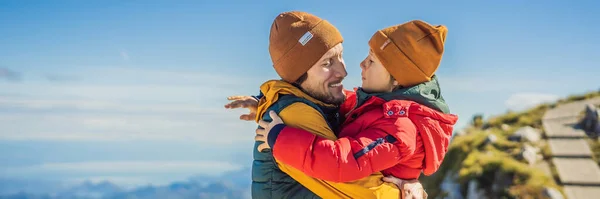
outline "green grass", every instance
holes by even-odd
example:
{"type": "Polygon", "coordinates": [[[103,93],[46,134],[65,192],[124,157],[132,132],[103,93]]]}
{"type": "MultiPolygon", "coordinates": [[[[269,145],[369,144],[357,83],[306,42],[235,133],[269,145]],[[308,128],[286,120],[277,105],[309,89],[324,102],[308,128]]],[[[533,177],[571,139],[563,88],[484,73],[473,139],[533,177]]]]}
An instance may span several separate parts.
{"type": "Polygon", "coordinates": [[[563,104],[571,102],[584,100],[593,98],[598,97],[600,97],[600,89],[599,91],[591,92],[586,94],[580,95],[572,95],[564,99],[558,101],[557,104],[563,104]]]}
{"type": "MultiPolygon", "coordinates": [[[[431,198],[441,197],[447,194],[440,190],[440,186],[447,174],[456,175],[457,182],[461,184],[463,195],[466,194],[467,185],[470,180],[477,180],[488,194],[492,194],[497,198],[542,198],[542,190],[547,187],[555,188],[562,192],[562,188],[555,183],[555,179],[558,179],[556,169],[549,159],[551,152],[548,145],[543,141],[539,144],[543,157],[549,164],[552,176],[548,176],[542,171],[530,166],[522,160],[517,158],[523,146],[523,142],[513,142],[506,139],[516,130],[525,126],[530,126],[537,129],[543,129],[541,119],[546,111],[561,104],[598,97],[600,97],[600,91],[579,95],[573,95],[552,104],[543,104],[525,111],[517,112],[508,112],[503,115],[497,116],[484,121],[482,115],[476,115],[471,122],[472,126],[465,130],[466,134],[462,136],[454,137],[443,162],[438,171],[430,176],[421,176],[420,180],[431,198]],[[507,188],[495,193],[491,192],[491,187],[497,172],[509,177],[513,182],[507,188]],[[496,135],[497,139],[495,143],[489,144],[485,142],[488,135],[496,135]],[[502,130],[502,124],[510,125],[509,129],[502,130]]],[[[600,142],[596,140],[589,140],[596,160],[600,166],[600,142]]]]}
{"type": "Polygon", "coordinates": [[[592,151],[594,160],[596,161],[599,166],[600,166],[600,140],[594,139],[587,139],[589,145],[592,151]]]}
{"type": "Polygon", "coordinates": [[[548,103],[539,105],[531,109],[519,112],[507,112],[506,114],[491,118],[483,125],[487,128],[495,127],[500,128],[502,124],[507,124],[516,127],[531,126],[535,128],[542,129],[541,119],[547,110],[553,108],[558,105],[572,102],[577,101],[600,97],[600,91],[596,91],[582,95],[574,95],[570,96],[565,99],[558,100],[556,103],[552,104],[548,103]]]}
{"type": "Polygon", "coordinates": [[[471,134],[454,138],[449,147],[447,154],[446,154],[443,162],[440,166],[439,170],[434,174],[430,176],[421,175],[420,180],[427,191],[431,198],[435,198],[435,196],[439,196],[445,194],[440,191],[440,185],[445,177],[446,173],[451,172],[453,174],[459,170],[462,166],[461,162],[463,161],[472,149],[484,142],[486,135],[482,133],[480,134],[472,134],[471,134]]]}
{"type": "Polygon", "coordinates": [[[478,181],[481,187],[490,187],[494,180],[494,176],[495,172],[499,171],[503,174],[512,176],[514,182],[509,188],[493,195],[502,196],[509,198],[514,198],[528,196],[539,199],[538,195],[544,187],[558,187],[554,182],[552,177],[547,176],[541,171],[534,169],[524,162],[516,159],[522,148],[522,144],[517,142],[512,142],[506,139],[506,133],[498,129],[494,129],[486,131],[474,129],[471,129],[467,135],[454,138],[450,146],[444,162],[437,173],[431,176],[423,176],[421,180],[429,195],[433,198],[444,195],[438,188],[447,172],[458,173],[458,182],[465,186],[470,180],[474,179],[478,181]],[[496,143],[490,144],[485,143],[487,136],[492,134],[497,136],[496,143]]]}
{"type": "Polygon", "coordinates": [[[490,176],[490,173],[500,172],[513,177],[513,184],[506,190],[493,194],[500,197],[504,196],[512,198],[523,197],[541,198],[540,194],[545,187],[551,187],[558,188],[553,179],[546,176],[543,172],[514,159],[508,154],[498,151],[477,152],[479,151],[470,153],[468,157],[464,161],[463,168],[460,169],[459,174],[459,182],[466,183],[472,179],[477,179],[481,183],[481,187],[491,187],[493,182],[493,176],[490,176]]]}
{"type": "Polygon", "coordinates": [[[540,152],[544,158],[545,160],[550,158],[551,156],[551,150],[549,146],[549,145],[546,140],[542,140],[540,146],[540,152]]]}
{"type": "Polygon", "coordinates": [[[491,127],[500,128],[502,124],[507,124],[514,128],[515,127],[520,128],[518,127],[530,126],[536,128],[542,128],[541,120],[545,112],[552,107],[554,107],[549,104],[542,104],[528,110],[520,112],[509,112],[503,115],[495,117],[489,119],[485,126],[489,128],[491,127]]]}

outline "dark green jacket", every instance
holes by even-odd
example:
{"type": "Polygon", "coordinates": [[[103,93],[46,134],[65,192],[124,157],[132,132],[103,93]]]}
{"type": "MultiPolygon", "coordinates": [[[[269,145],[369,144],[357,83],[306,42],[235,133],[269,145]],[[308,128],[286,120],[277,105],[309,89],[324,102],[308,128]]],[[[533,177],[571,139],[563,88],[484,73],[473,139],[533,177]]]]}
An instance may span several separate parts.
{"type": "MultiPolygon", "coordinates": [[[[320,198],[288,175],[280,170],[276,164],[270,149],[266,149],[261,152],[257,151],[258,145],[265,143],[263,142],[256,141],[253,150],[253,155],[254,159],[252,167],[252,198],[257,199],[262,199],[297,198],[320,198]]],[[[318,110],[329,121],[330,127],[336,126],[337,120],[337,109],[333,109],[319,106],[313,103],[308,100],[291,95],[284,95],[267,110],[268,111],[273,110],[279,114],[279,112],[289,105],[298,102],[304,103],[318,110]]],[[[269,114],[264,114],[262,119],[270,122],[272,120],[269,114]]]]}

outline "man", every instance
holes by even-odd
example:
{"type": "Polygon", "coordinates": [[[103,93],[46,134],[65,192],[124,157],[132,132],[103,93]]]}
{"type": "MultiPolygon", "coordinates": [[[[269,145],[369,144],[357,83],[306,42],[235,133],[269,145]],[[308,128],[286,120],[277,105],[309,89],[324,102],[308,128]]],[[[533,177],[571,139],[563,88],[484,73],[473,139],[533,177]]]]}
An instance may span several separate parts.
{"type": "MultiPolygon", "coordinates": [[[[345,99],[342,81],[347,75],[342,54],[343,48],[342,44],[343,38],[337,29],[328,22],[308,13],[295,11],[282,13],[276,17],[271,27],[269,50],[274,68],[282,80],[274,80],[268,81],[261,85],[261,96],[257,98],[258,102],[257,108],[247,115],[241,115],[241,119],[258,121],[271,119],[267,112],[273,109],[289,125],[309,131],[319,136],[334,140],[336,136],[334,132],[340,124],[338,112],[338,107],[345,99]]],[[[310,177],[298,170],[274,160],[272,155],[265,142],[255,142],[254,160],[252,171],[252,198],[397,198],[400,194],[395,184],[382,182],[382,173],[375,173],[368,177],[356,181],[343,183],[334,183],[310,177]]],[[[225,108],[236,108],[241,106],[254,107],[255,99],[239,97],[233,97],[234,103],[228,104],[225,108]]],[[[396,182],[401,187],[399,179],[387,179],[388,182],[396,182]]],[[[414,181],[413,185],[421,185],[414,181]]]]}

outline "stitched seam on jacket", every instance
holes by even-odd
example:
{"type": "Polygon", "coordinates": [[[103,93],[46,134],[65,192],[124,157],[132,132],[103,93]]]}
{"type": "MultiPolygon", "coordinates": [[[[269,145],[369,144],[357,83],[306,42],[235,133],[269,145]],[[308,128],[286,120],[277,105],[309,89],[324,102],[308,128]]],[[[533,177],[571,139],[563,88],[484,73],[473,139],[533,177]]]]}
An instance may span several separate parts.
{"type": "Polygon", "coordinates": [[[382,138],[379,138],[373,142],[366,146],[358,152],[354,154],[354,158],[357,159],[361,157],[369,152],[376,147],[381,145],[387,142],[392,144],[396,142],[398,140],[391,135],[388,135],[382,138]]]}

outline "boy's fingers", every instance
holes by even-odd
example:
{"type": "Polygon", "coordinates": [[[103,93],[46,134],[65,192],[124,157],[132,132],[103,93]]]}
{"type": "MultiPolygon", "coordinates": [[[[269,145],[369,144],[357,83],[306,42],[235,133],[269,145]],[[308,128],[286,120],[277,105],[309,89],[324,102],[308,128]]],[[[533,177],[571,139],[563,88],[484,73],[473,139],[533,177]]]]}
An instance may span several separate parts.
{"type": "Polygon", "coordinates": [[[280,117],[274,112],[276,111],[270,111],[269,114],[273,121],[273,122],[277,122],[276,121],[278,122],[281,121],[280,117]]]}
{"type": "Polygon", "coordinates": [[[258,128],[255,130],[255,133],[258,135],[264,136],[265,135],[265,131],[267,130],[258,128]]]}
{"type": "Polygon", "coordinates": [[[260,152],[265,149],[268,149],[269,147],[267,143],[262,143],[264,144],[259,145],[257,150],[260,152]]]}
{"type": "Polygon", "coordinates": [[[393,183],[399,185],[402,183],[402,180],[401,180],[397,178],[387,177],[388,176],[384,177],[383,176],[383,181],[393,183]]]}
{"type": "Polygon", "coordinates": [[[270,123],[263,120],[260,120],[259,122],[259,126],[261,126],[263,128],[267,128],[269,124],[270,123]]]}
{"type": "Polygon", "coordinates": [[[259,134],[255,135],[255,141],[263,141],[264,143],[265,140],[263,135],[257,135],[259,134]]]}

